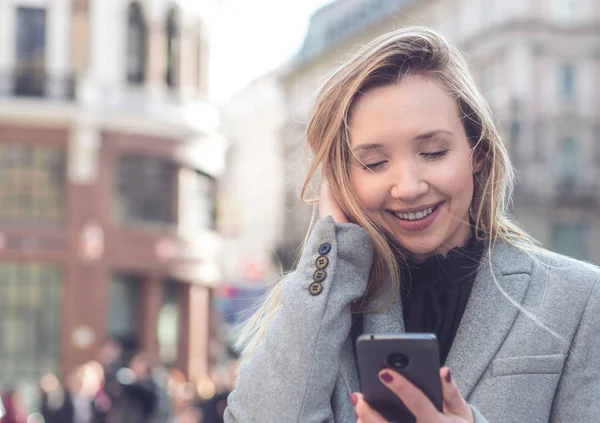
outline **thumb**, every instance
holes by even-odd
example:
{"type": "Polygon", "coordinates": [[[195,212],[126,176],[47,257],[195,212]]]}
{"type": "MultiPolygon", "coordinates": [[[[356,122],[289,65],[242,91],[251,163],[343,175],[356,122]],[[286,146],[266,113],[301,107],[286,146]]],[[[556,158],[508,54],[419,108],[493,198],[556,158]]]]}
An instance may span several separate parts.
{"type": "Polygon", "coordinates": [[[443,399],[444,413],[446,413],[462,417],[464,419],[469,422],[473,422],[473,417],[471,409],[460,393],[456,384],[452,378],[449,368],[445,367],[440,369],[440,375],[442,383],[443,399]]]}

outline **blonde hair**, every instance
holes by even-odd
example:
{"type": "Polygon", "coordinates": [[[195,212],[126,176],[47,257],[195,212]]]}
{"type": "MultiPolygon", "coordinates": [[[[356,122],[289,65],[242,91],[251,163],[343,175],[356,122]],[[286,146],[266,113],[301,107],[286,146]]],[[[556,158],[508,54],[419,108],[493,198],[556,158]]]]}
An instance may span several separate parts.
{"type": "MultiPolygon", "coordinates": [[[[514,171],[507,151],[495,126],[489,106],[476,87],[463,55],[433,30],[423,27],[406,27],[379,37],[363,47],[331,75],[321,88],[308,123],[306,138],[314,158],[305,180],[301,195],[302,201],[315,202],[306,196],[308,186],[320,168],[323,177],[330,183],[332,194],[349,220],[365,229],[373,241],[375,256],[366,293],[356,312],[365,311],[363,305],[383,292],[385,281],[391,281],[391,292],[398,292],[400,285],[397,248],[366,214],[354,194],[350,180],[349,167],[351,152],[349,146],[349,123],[357,97],[374,88],[398,84],[406,75],[417,75],[432,78],[442,85],[456,100],[461,114],[461,118],[475,158],[483,164],[481,171],[474,175],[474,193],[471,206],[471,218],[478,238],[492,244],[499,239],[526,250],[536,250],[536,243],[508,217],[514,182],[514,171]]],[[[281,306],[281,290],[285,277],[270,292],[262,305],[241,330],[238,343],[243,349],[242,359],[248,358],[262,337],[266,326],[281,306]]]]}

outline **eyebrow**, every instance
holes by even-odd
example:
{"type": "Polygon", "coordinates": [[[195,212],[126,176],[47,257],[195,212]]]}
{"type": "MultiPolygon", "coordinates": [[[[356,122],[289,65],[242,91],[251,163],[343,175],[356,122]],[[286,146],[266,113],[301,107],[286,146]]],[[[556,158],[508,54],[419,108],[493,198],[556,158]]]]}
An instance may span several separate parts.
{"type": "Polygon", "coordinates": [[[447,135],[454,136],[454,135],[451,131],[445,130],[433,130],[435,131],[430,131],[426,133],[420,134],[413,138],[413,140],[420,141],[424,140],[428,140],[435,137],[435,136],[442,135],[447,135]]]}
{"type": "MultiPolygon", "coordinates": [[[[413,137],[412,141],[422,141],[429,140],[437,136],[441,135],[445,135],[454,136],[453,132],[446,130],[433,130],[413,137]]],[[[382,148],[384,144],[376,143],[368,143],[366,144],[362,144],[353,149],[353,152],[357,153],[355,152],[362,150],[376,150],[382,148]]]]}

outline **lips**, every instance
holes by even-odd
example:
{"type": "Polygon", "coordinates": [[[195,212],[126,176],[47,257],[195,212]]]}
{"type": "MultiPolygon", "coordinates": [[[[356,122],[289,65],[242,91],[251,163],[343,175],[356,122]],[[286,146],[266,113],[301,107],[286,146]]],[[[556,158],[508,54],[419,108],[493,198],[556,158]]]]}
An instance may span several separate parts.
{"type": "Polygon", "coordinates": [[[399,219],[410,221],[420,220],[428,216],[434,212],[440,204],[433,206],[420,211],[412,212],[393,212],[399,219]]]}
{"type": "Polygon", "coordinates": [[[397,226],[401,230],[409,232],[416,232],[425,230],[431,226],[437,219],[440,215],[443,202],[435,204],[427,205],[420,208],[409,209],[411,210],[398,212],[394,211],[388,211],[391,216],[393,216],[394,226],[397,226]]]}

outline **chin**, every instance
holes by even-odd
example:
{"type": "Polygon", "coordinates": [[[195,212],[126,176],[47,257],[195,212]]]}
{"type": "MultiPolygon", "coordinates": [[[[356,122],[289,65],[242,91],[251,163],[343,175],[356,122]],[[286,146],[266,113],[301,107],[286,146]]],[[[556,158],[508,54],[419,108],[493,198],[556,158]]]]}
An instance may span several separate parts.
{"type": "Polygon", "coordinates": [[[393,236],[393,240],[394,238],[398,244],[400,249],[403,253],[407,255],[418,259],[425,258],[432,255],[436,254],[441,248],[441,243],[435,240],[431,240],[429,243],[427,240],[421,240],[418,242],[410,242],[410,240],[405,240],[400,237],[393,236]]]}

